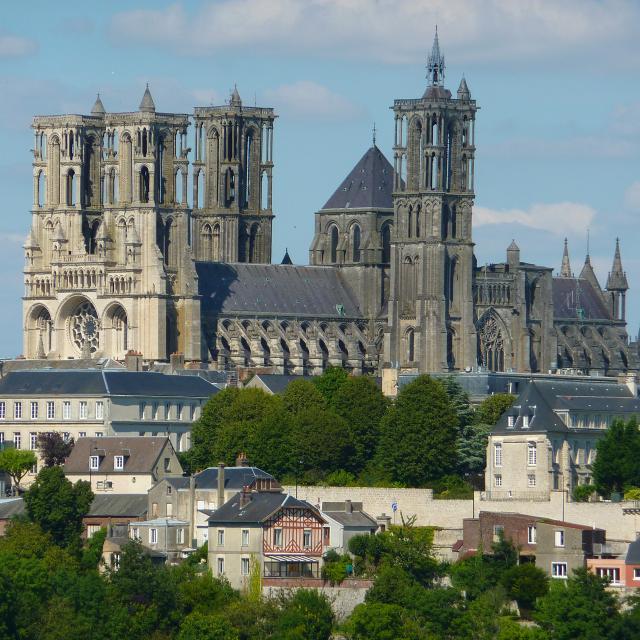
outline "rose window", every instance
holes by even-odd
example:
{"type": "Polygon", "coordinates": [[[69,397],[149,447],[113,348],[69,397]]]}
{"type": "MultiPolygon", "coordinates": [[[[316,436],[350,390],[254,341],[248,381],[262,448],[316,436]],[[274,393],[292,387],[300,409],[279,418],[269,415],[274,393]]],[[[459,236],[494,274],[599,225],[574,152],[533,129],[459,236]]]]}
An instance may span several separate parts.
{"type": "Polygon", "coordinates": [[[99,341],[99,324],[96,311],[93,305],[89,302],[84,302],[77,307],[70,319],[70,329],[71,339],[75,346],[81,351],[88,346],[91,353],[97,352],[99,341]]]}

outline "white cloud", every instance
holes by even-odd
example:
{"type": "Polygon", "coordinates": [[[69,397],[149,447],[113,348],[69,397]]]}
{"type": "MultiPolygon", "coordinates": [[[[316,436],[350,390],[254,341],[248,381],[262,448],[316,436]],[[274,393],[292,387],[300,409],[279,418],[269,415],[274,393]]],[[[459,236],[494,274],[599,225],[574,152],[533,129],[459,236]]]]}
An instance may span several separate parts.
{"type": "Polygon", "coordinates": [[[303,80],[291,84],[287,84],[265,91],[265,99],[274,105],[278,111],[292,118],[317,118],[325,120],[337,120],[344,121],[356,118],[364,113],[362,109],[344,97],[324,86],[308,80],[303,80]]]}
{"type": "Polygon", "coordinates": [[[634,181],[626,190],[624,196],[624,202],[627,208],[634,210],[640,210],[640,181],[634,181]]]}
{"type": "Polygon", "coordinates": [[[571,56],[578,58],[586,51],[596,52],[597,63],[639,64],[640,58],[635,44],[640,22],[640,5],[632,0],[529,0],[389,0],[222,0],[207,3],[191,14],[179,3],[155,10],[136,10],[119,13],[113,17],[110,32],[112,37],[125,44],[133,42],[171,47],[181,54],[207,54],[234,46],[254,47],[262,52],[312,52],[324,57],[353,58],[399,63],[413,62],[430,48],[433,30],[436,23],[456,62],[475,63],[489,60],[509,63],[524,60],[552,60],[556,65],[565,63],[571,56]]]}
{"type": "Polygon", "coordinates": [[[36,52],[38,47],[36,41],[26,38],[5,33],[0,35],[0,59],[5,58],[11,58],[27,56],[36,52]]]}
{"type": "Polygon", "coordinates": [[[534,229],[547,231],[557,235],[569,235],[573,233],[584,233],[586,228],[591,227],[597,212],[591,207],[584,204],[569,202],[541,204],[533,204],[528,210],[518,209],[507,209],[499,210],[478,206],[474,207],[474,222],[475,226],[516,224],[534,229]]]}

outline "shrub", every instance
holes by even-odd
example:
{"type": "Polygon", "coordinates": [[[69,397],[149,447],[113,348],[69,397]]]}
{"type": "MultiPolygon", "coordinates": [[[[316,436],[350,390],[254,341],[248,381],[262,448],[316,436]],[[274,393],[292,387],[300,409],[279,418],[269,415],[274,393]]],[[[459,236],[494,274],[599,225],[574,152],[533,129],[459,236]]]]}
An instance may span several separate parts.
{"type": "Polygon", "coordinates": [[[588,502],[591,496],[595,493],[596,489],[594,485],[587,484],[585,485],[579,485],[574,487],[573,494],[573,500],[577,502],[588,502]]]}
{"type": "Polygon", "coordinates": [[[640,488],[636,487],[629,487],[624,494],[624,500],[633,501],[640,501],[640,488]]]}

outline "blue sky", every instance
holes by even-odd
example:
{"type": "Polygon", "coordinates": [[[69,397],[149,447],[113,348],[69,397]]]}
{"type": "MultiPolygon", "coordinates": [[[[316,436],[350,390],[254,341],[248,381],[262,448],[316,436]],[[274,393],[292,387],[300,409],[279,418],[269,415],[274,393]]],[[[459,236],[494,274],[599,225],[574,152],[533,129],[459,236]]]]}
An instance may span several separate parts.
{"type": "Polygon", "coordinates": [[[378,146],[390,157],[393,131],[392,100],[420,96],[425,89],[425,65],[436,23],[447,65],[445,84],[455,92],[463,72],[478,104],[474,236],[479,264],[504,259],[506,246],[515,237],[523,260],[559,268],[564,235],[568,236],[573,269],[580,271],[590,228],[592,261],[602,281],[611,265],[616,236],[620,235],[623,261],[632,288],[628,308],[630,334],[636,335],[640,318],[640,261],[636,220],[640,212],[640,45],[640,2],[629,0],[262,0],[224,0],[205,2],[32,1],[4,6],[0,35],[0,191],[2,195],[0,271],[0,357],[21,353],[22,242],[30,226],[32,115],[50,113],[89,112],[98,90],[108,111],[135,110],[148,81],[159,111],[191,112],[194,105],[223,104],[236,82],[244,102],[276,107],[274,202],[274,260],[279,260],[287,246],[295,262],[306,263],[313,229],[313,216],[370,144],[372,124],[376,122],[378,146]]]}

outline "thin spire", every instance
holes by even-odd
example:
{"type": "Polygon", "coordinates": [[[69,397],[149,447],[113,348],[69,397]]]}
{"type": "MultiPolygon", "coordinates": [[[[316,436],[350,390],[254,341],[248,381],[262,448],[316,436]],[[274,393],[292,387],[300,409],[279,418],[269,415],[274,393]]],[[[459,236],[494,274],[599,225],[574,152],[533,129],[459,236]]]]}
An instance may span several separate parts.
{"type": "Polygon", "coordinates": [[[377,132],[375,122],[373,123],[372,136],[372,146],[376,147],[376,134],[377,132]]]}
{"type": "Polygon", "coordinates": [[[154,113],[156,109],[155,104],[150,91],[148,82],[146,84],[146,88],[139,106],[139,112],[145,112],[154,113]]]}
{"type": "Polygon", "coordinates": [[[572,275],[570,264],[568,249],[568,241],[565,236],[564,243],[564,248],[561,269],[560,275],[563,277],[572,277],[573,273],[572,275]]]}
{"type": "Polygon", "coordinates": [[[445,74],[445,60],[440,51],[437,26],[436,24],[435,34],[431,53],[427,62],[427,78],[430,82],[431,85],[442,86],[445,74]]]}
{"type": "Polygon", "coordinates": [[[626,290],[629,288],[626,276],[622,266],[619,242],[619,238],[616,238],[616,244],[611,272],[609,274],[607,282],[607,290],[626,290]]]}

